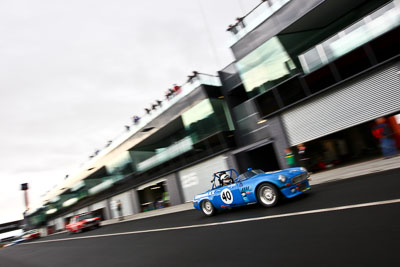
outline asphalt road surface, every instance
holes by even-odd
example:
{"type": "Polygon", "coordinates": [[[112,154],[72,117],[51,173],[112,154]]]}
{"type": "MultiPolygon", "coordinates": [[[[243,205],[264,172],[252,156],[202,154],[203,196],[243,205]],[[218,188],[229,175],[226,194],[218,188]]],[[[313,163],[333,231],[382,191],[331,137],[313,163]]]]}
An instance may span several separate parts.
{"type": "Polygon", "coordinates": [[[281,201],[279,205],[268,209],[255,205],[235,209],[219,213],[212,218],[205,217],[198,211],[193,210],[110,225],[94,230],[75,235],[59,234],[43,238],[38,241],[21,244],[0,250],[0,267],[25,266],[188,266],[384,266],[400,266],[400,169],[388,171],[340,181],[314,186],[311,192],[293,199],[281,201]]]}

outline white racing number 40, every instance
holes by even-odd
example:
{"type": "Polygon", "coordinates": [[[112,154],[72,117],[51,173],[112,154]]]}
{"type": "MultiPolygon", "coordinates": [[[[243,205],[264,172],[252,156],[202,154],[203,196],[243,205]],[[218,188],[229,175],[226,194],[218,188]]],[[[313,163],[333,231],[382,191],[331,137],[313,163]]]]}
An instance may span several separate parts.
{"type": "Polygon", "coordinates": [[[233,201],[233,195],[231,191],[229,190],[231,189],[226,188],[222,190],[221,195],[221,200],[226,204],[231,204],[233,201]]]}

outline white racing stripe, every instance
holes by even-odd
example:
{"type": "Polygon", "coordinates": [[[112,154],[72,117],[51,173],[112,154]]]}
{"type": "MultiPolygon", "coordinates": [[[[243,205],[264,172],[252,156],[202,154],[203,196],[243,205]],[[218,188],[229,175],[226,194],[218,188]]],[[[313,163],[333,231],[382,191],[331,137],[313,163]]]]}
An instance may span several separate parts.
{"type": "Polygon", "coordinates": [[[351,209],[367,207],[383,205],[391,204],[396,203],[400,203],[400,199],[393,199],[395,200],[390,200],[373,202],[343,206],[321,209],[312,210],[297,212],[282,214],[266,216],[244,219],[228,221],[195,225],[192,225],[173,227],[152,229],[127,232],[108,234],[97,235],[80,237],[75,237],[59,239],[51,240],[38,241],[26,243],[22,243],[19,245],[29,245],[34,244],[65,241],[74,240],[95,238],[115,236],[128,235],[147,233],[166,231],[186,229],[195,228],[216,226],[221,225],[232,224],[255,221],[272,219],[286,217],[311,214],[344,210],[351,209]]]}

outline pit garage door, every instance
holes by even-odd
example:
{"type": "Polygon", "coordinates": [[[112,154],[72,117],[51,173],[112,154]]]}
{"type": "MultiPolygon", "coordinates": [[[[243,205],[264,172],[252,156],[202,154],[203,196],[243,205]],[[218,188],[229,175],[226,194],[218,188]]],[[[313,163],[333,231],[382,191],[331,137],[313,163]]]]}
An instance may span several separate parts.
{"type": "Polygon", "coordinates": [[[195,195],[201,193],[205,192],[211,188],[211,181],[214,172],[228,169],[227,158],[226,156],[221,155],[205,161],[185,169],[179,172],[179,175],[184,197],[185,202],[192,201],[195,195]]]}
{"type": "Polygon", "coordinates": [[[380,117],[385,116],[400,110],[400,63],[396,62],[371,73],[369,72],[357,78],[344,83],[326,93],[302,103],[282,114],[283,121],[289,140],[290,146],[309,141],[380,117]]]}

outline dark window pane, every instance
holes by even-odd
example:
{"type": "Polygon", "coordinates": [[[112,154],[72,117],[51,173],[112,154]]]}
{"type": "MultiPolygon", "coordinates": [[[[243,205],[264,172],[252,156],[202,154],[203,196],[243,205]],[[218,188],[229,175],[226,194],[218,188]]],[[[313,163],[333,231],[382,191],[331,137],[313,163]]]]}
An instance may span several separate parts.
{"type": "Polygon", "coordinates": [[[284,105],[286,106],[291,104],[301,99],[306,97],[305,93],[301,85],[299,78],[295,78],[290,80],[280,85],[275,89],[277,89],[282,100],[284,105]]]}
{"type": "Polygon", "coordinates": [[[336,83],[336,81],[332,72],[328,64],[325,66],[309,74],[304,77],[307,84],[311,92],[311,93],[315,93],[327,87],[336,83]]]}
{"type": "Polygon", "coordinates": [[[384,61],[390,58],[399,54],[400,52],[400,27],[399,27],[378,38],[369,43],[375,55],[376,59],[380,62],[384,61]]]}
{"type": "Polygon", "coordinates": [[[345,79],[359,73],[360,72],[372,66],[368,57],[363,47],[360,47],[334,61],[334,63],[337,68],[342,79],[345,79]]]}
{"type": "Polygon", "coordinates": [[[280,108],[279,107],[272,91],[269,91],[265,93],[256,98],[256,100],[255,100],[259,108],[261,117],[269,114],[278,110],[280,108]]]}

